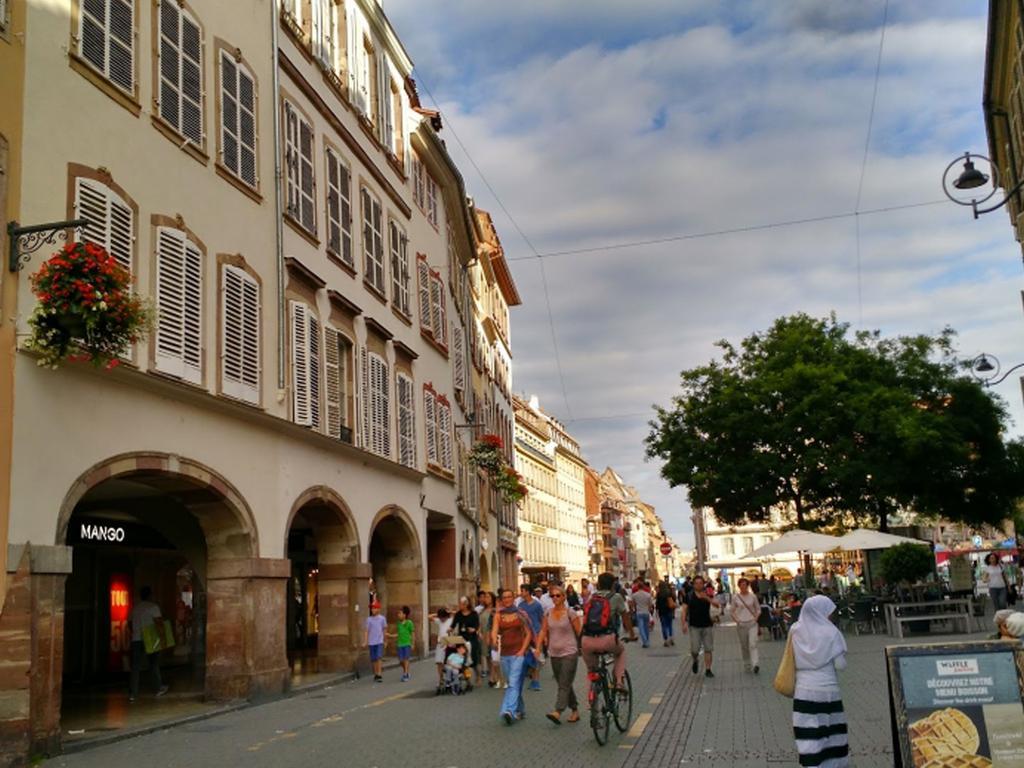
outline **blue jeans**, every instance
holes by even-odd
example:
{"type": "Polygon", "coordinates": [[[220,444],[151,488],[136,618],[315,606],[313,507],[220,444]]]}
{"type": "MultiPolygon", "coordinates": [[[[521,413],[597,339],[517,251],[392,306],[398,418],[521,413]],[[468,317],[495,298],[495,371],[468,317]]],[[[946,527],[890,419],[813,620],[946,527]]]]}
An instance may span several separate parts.
{"type": "Polygon", "coordinates": [[[660,613],[659,615],[661,626],[662,635],[664,640],[670,639],[673,635],[674,613],[660,613]]]}
{"type": "Polygon", "coordinates": [[[650,614],[642,613],[636,613],[636,623],[642,646],[646,648],[649,644],[650,638],[650,614]]]}
{"type": "Polygon", "coordinates": [[[502,673],[507,685],[501,707],[501,714],[508,713],[514,715],[525,714],[522,692],[523,684],[525,680],[525,658],[521,656],[503,656],[501,658],[502,673]]]}

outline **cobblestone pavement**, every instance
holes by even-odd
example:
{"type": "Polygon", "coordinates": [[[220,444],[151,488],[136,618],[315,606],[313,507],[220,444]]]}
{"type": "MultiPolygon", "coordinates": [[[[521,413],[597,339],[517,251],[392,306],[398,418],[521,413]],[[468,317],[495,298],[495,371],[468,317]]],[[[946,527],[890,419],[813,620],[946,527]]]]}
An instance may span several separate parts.
{"type": "MultiPolygon", "coordinates": [[[[385,768],[414,765],[418,768],[465,768],[469,766],[586,768],[679,766],[785,768],[796,765],[790,728],[790,702],[774,693],[771,683],[784,643],[763,640],[760,676],[743,672],[733,627],[716,628],[716,679],[691,674],[686,636],[678,636],[676,648],[627,646],[635,691],[634,722],[627,735],[613,732],[607,747],[596,745],[584,714],[579,724],[555,726],[542,716],[553,703],[555,687],[545,666],[542,693],[526,691],[527,720],[508,728],[497,717],[501,692],[484,688],[461,697],[433,697],[434,668],[430,661],[414,664],[414,682],[401,684],[396,670],[386,671],[386,683],[376,684],[366,678],[53,759],[46,765],[74,768],[107,768],[144,765],[148,768],[226,766],[385,768]]],[[[883,648],[894,641],[886,636],[849,636],[849,668],[840,676],[850,725],[851,749],[855,768],[880,768],[893,765],[883,648]]],[[[585,683],[582,664],[577,679],[577,695],[584,696],[585,683]]],[[[929,641],[949,640],[953,636],[934,636],[929,641]]]]}

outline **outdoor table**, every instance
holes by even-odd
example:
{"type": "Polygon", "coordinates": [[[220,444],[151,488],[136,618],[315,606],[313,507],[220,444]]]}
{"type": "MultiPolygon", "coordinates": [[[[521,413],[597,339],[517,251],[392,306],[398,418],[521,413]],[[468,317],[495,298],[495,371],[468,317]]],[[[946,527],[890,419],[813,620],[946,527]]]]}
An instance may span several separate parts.
{"type": "MultiPolygon", "coordinates": [[[[903,637],[902,623],[897,620],[902,609],[939,608],[944,610],[923,613],[921,621],[947,617],[963,616],[966,626],[970,627],[970,599],[949,599],[945,600],[918,602],[893,602],[884,604],[887,634],[903,637]]],[[[908,619],[915,618],[912,612],[901,617],[908,619]]]]}

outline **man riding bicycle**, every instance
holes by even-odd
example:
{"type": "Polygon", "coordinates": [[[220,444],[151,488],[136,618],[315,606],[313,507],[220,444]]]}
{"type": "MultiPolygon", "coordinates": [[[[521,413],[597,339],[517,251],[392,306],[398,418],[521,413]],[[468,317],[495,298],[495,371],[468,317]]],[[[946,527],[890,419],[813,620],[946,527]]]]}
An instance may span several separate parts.
{"type": "Polygon", "coordinates": [[[595,671],[599,654],[611,654],[614,658],[613,672],[616,686],[622,688],[626,665],[625,648],[618,636],[620,624],[624,624],[627,630],[632,632],[632,624],[625,600],[622,595],[613,591],[615,579],[613,574],[605,572],[598,576],[597,589],[583,605],[583,623],[581,645],[583,659],[589,671],[595,671]]]}

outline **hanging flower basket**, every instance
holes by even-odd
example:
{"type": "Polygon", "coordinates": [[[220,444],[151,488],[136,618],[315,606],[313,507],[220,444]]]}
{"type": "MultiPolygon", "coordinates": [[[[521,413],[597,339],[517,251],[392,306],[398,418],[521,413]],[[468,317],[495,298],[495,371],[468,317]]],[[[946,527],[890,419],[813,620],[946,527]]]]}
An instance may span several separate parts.
{"type": "Polygon", "coordinates": [[[33,291],[39,301],[28,322],[32,332],[25,347],[39,354],[38,365],[56,368],[64,361],[84,359],[98,365],[114,366],[127,347],[140,339],[152,328],[154,312],[147,302],[132,294],[129,276],[109,253],[95,244],[73,243],[67,245],[41,266],[31,279],[33,291]]]}
{"type": "Polygon", "coordinates": [[[492,477],[492,482],[504,502],[518,505],[528,495],[528,489],[523,482],[520,474],[510,467],[507,467],[495,477],[492,477]]]}
{"type": "Polygon", "coordinates": [[[474,445],[468,455],[468,462],[473,466],[484,471],[493,479],[505,466],[505,460],[502,453],[503,441],[499,436],[492,434],[485,434],[474,445]]]}

